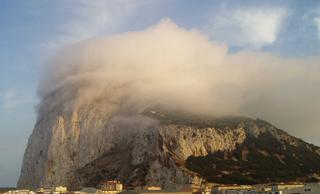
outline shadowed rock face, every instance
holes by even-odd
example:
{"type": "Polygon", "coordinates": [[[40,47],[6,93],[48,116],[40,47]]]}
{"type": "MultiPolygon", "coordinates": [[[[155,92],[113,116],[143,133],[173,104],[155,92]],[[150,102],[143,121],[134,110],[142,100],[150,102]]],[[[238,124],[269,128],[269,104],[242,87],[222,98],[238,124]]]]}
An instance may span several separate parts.
{"type": "Polygon", "coordinates": [[[18,187],[28,188],[43,187],[57,185],[66,185],[73,190],[82,186],[96,186],[105,179],[119,179],[129,186],[145,185],[146,184],[159,185],[165,188],[175,188],[191,182],[200,182],[204,180],[221,183],[253,183],[296,180],[308,180],[320,172],[320,149],[299,139],[295,138],[280,130],[265,121],[239,117],[211,118],[204,116],[189,115],[181,112],[167,111],[160,111],[160,109],[146,109],[142,111],[127,111],[120,107],[112,107],[108,109],[100,104],[92,104],[67,111],[60,107],[54,107],[49,111],[45,108],[40,109],[39,118],[32,135],[30,136],[24,159],[18,187]]]}

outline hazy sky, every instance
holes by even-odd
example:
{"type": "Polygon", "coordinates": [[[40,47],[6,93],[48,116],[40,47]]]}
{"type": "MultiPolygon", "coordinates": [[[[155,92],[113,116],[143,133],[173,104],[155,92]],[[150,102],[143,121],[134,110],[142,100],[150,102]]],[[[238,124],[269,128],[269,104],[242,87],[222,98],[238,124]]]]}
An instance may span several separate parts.
{"type": "MultiPolygon", "coordinates": [[[[59,49],[69,44],[94,37],[129,31],[141,30],[157,23],[164,18],[169,18],[178,25],[187,29],[196,29],[213,41],[228,46],[228,52],[235,53],[246,50],[257,52],[268,52],[278,56],[291,59],[296,58],[303,59],[320,55],[320,1],[315,0],[261,1],[244,1],[236,0],[232,1],[165,0],[105,0],[86,1],[78,0],[61,1],[31,0],[26,1],[2,0],[0,4],[0,145],[0,186],[14,186],[19,176],[21,161],[28,137],[31,133],[36,117],[35,110],[38,100],[36,93],[41,68],[48,58],[59,49]]],[[[287,131],[308,141],[320,145],[320,136],[298,132],[298,129],[288,129],[287,131]]],[[[288,126],[277,126],[286,130],[288,126]]],[[[268,120],[272,123],[277,123],[276,121],[268,120]]],[[[315,86],[315,91],[320,87],[315,86]]]]}

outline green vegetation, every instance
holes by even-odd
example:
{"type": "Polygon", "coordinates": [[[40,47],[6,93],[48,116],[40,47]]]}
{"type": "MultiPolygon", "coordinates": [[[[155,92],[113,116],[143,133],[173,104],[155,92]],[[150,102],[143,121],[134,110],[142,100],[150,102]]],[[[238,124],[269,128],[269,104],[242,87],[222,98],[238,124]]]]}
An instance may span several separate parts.
{"type": "Polygon", "coordinates": [[[216,118],[200,115],[196,115],[179,111],[165,111],[157,109],[144,111],[143,115],[159,120],[161,124],[172,124],[184,126],[191,126],[197,128],[214,128],[218,130],[233,129],[241,127],[246,131],[246,140],[233,151],[225,152],[220,151],[201,157],[190,156],[187,160],[185,165],[190,170],[199,174],[210,182],[223,183],[254,184],[257,183],[277,182],[301,180],[306,181],[314,179],[310,175],[320,172],[320,161],[319,148],[311,144],[306,143],[302,140],[291,136],[285,132],[260,119],[252,119],[245,117],[237,117],[233,116],[216,118]],[[279,141],[279,136],[285,138],[279,141]],[[254,133],[257,129],[257,134],[254,133]]]}
{"type": "Polygon", "coordinates": [[[220,129],[229,128],[235,128],[239,126],[239,124],[245,124],[250,125],[250,123],[256,122],[256,120],[245,117],[232,116],[224,117],[215,117],[204,115],[200,115],[179,111],[165,111],[157,109],[156,111],[150,110],[146,110],[143,114],[143,115],[159,120],[161,124],[170,124],[190,126],[200,128],[204,128],[211,127],[220,129]]]}
{"type": "Polygon", "coordinates": [[[306,143],[302,146],[294,146],[287,143],[281,142],[277,139],[268,131],[256,137],[249,135],[244,143],[238,146],[234,151],[228,152],[217,152],[201,157],[196,157],[192,156],[187,159],[186,167],[191,170],[198,173],[210,182],[226,183],[250,184],[272,182],[278,182],[300,180],[307,180],[312,173],[320,172],[320,156],[308,148],[306,143]],[[242,155],[244,150],[249,153],[245,161],[243,160],[242,155]]]}

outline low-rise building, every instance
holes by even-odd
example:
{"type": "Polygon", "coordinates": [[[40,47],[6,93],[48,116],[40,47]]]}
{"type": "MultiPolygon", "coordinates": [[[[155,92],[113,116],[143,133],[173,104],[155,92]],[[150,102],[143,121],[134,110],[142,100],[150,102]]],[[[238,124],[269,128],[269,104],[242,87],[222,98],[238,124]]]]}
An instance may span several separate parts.
{"type": "Polygon", "coordinates": [[[318,183],[315,183],[311,184],[306,184],[302,186],[298,187],[291,187],[283,188],[280,190],[274,190],[275,192],[279,192],[275,194],[320,194],[320,184],[318,183]]]}
{"type": "Polygon", "coordinates": [[[101,189],[104,194],[117,194],[121,192],[122,190],[123,192],[123,185],[120,181],[114,180],[109,181],[111,180],[107,181],[105,181],[100,184],[101,189]]]}
{"type": "Polygon", "coordinates": [[[145,186],[144,185],[143,190],[156,191],[160,191],[162,188],[159,186],[145,186]]]}
{"type": "Polygon", "coordinates": [[[11,190],[6,192],[5,194],[37,194],[35,192],[30,190],[25,189],[22,189],[18,190],[11,190]]]}
{"type": "Polygon", "coordinates": [[[251,188],[247,187],[248,188],[244,189],[240,187],[232,186],[227,186],[222,187],[219,191],[220,193],[218,194],[320,194],[320,183],[308,184],[295,183],[295,184],[289,183],[291,184],[274,184],[270,186],[268,185],[258,185],[251,188]]]}
{"type": "Polygon", "coordinates": [[[123,185],[120,181],[114,180],[110,181],[105,181],[100,184],[100,186],[102,190],[104,193],[105,194],[115,194],[120,193],[123,189],[123,185]]]}
{"type": "Polygon", "coordinates": [[[191,191],[175,191],[159,190],[126,190],[120,193],[121,194],[193,194],[193,192],[191,191]]]}
{"type": "Polygon", "coordinates": [[[51,194],[52,190],[51,188],[39,188],[36,190],[36,194],[51,194]]]}
{"type": "Polygon", "coordinates": [[[102,190],[105,191],[117,191],[121,192],[123,189],[123,185],[120,181],[114,180],[107,180],[109,181],[105,181],[100,184],[102,190]]]}
{"type": "Polygon", "coordinates": [[[213,187],[212,192],[214,194],[233,194],[239,191],[247,191],[252,189],[252,186],[248,185],[244,185],[228,184],[223,184],[225,185],[220,185],[213,187]]]}
{"type": "Polygon", "coordinates": [[[211,194],[212,192],[212,187],[210,186],[204,186],[200,191],[201,194],[211,194]]]}
{"type": "Polygon", "coordinates": [[[68,192],[67,187],[61,186],[56,186],[58,187],[46,188],[39,188],[36,190],[36,194],[66,194],[68,192]]]}
{"type": "Polygon", "coordinates": [[[58,186],[56,187],[55,187],[51,190],[53,190],[53,193],[58,194],[67,193],[68,189],[67,191],[67,187],[62,186],[58,186]]]}
{"type": "Polygon", "coordinates": [[[273,191],[278,191],[290,189],[302,187],[304,187],[304,184],[302,183],[282,183],[278,184],[275,184],[271,185],[273,191]]]}

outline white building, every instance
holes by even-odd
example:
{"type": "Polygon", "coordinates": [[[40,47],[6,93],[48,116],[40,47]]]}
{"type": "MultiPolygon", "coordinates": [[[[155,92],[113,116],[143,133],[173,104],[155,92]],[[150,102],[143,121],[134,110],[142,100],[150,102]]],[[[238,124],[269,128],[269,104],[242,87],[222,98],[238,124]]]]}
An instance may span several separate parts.
{"type": "Polygon", "coordinates": [[[23,190],[12,190],[5,193],[6,194],[37,194],[35,192],[25,189],[21,189],[23,190]]]}
{"type": "Polygon", "coordinates": [[[221,185],[213,187],[212,192],[214,194],[238,194],[238,192],[243,191],[247,191],[252,189],[252,186],[248,185],[241,185],[231,184],[229,185],[221,185]]]}
{"type": "Polygon", "coordinates": [[[251,189],[245,189],[233,187],[225,187],[221,189],[219,194],[320,194],[320,185],[319,183],[316,183],[312,184],[282,184],[272,185],[271,190],[269,186],[265,186],[265,188],[261,187],[254,187],[251,189]]]}
{"type": "Polygon", "coordinates": [[[68,192],[67,189],[67,187],[61,186],[56,186],[58,187],[46,188],[38,188],[36,192],[38,194],[64,194],[68,192]]]}
{"type": "Polygon", "coordinates": [[[277,184],[271,185],[272,190],[275,191],[280,191],[290,189],[303,187],[306,186],[302,183],[292,183],[288,184],[277,184]]]}
{"type": "Polygon", "coordinates": [[[67,187],[61,186],[56,186],[58,187],[54,187],[53,190],[54,192],[65,193],[67,192],[67,187]]]}
{"type": "Polygon", "coordinates": [[[312,184],[306,184],[301,187],[293,187],[280,190],[279,189],[279,194],[320,194],[320,185],[319,183],[316,183],[312,184]]]}

